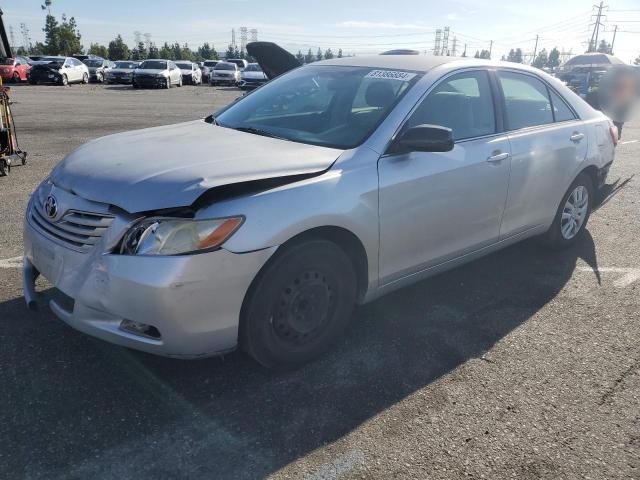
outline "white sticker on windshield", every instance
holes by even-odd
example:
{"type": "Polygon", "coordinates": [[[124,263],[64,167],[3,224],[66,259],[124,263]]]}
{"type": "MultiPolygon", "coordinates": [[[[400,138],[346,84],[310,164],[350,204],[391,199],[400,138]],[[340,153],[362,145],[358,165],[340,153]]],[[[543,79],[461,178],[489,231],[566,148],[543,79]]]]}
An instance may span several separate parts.
{"type": "Polygon", "coordinates": [[[409,81],[417,75],[413,73],[401,71],[383,70],[373,70],[366,75],[366,78],[388,79],[404,81],[409,81]]]}

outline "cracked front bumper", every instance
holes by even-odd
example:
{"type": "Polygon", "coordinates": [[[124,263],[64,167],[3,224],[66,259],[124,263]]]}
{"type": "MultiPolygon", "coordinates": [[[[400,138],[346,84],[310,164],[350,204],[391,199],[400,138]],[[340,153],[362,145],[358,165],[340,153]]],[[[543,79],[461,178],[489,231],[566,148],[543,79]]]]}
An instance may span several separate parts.
{"type": "Polygon", "coordinates": [[[50,300],[49,304],[55,315],[74,328],[85,333],[119,345],[165,356],[191,358],[213,355],[234,349],[237,345],[240,310],[246,293],[254,277],[278,247],[248,253],[236,254],[223,249],[203,254],[178,256],[133,256],[102,254],[98,244],[91,253],[75,252],[43,236],[27,222],[25,226],[24,242],[25,246],[23,276],[25,299],[30,308],[37,304],[39,295],[35,290],[35,280],[40,273],[51,282],[69,301],[50,300]],[[160,338],[150,338],[120,329],[123,319],[155,326],[160,333],[160,338]]]}

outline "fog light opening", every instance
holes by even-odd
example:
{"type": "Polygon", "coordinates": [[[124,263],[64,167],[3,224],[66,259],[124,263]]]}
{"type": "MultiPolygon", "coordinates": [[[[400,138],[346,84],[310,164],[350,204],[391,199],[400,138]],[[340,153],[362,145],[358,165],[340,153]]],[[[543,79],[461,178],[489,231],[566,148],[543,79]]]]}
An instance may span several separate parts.
{"type": "Polygon", "coordinates": [[[158,329],[154,326],[143,323],[125,319],[121,321],[119,328],[122,329],[121,330],[141,336],[157,340],[161,338],[161,335],[158,329]]]}

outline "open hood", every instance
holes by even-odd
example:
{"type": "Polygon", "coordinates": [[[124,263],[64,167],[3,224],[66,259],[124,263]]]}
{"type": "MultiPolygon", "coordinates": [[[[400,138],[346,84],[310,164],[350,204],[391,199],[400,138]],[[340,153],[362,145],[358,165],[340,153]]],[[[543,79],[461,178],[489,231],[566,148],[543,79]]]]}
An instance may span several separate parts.
{"type": "Polygon", "coordinates": [[[2,19],[3,13],[0,8],[0,57],[7,57],[12,58],[13,56],[4,23],[3,18],[2,19]]]}
{"type": "Polygon", "coordinates": [[[301,66],[300,62],[296,58],[296,57],[276,44],[271,42],[251,42],[246,45],[247,52],[257,61],[269,80],[297,67],[301,66]]]}
{"type": "Polygon", "coordinates": [[[50,179],[55,185],[88,200],[115,205],[131,213],[190,206],[204,194],[213,188],[241,183],[317,174],[329,168],[341,154],[341,150],[276,139],[238,131],[214,125],[199,120],[180,124],[163,126],[111,135],[88,142],[69,154],[52,172],[50,179]]]}

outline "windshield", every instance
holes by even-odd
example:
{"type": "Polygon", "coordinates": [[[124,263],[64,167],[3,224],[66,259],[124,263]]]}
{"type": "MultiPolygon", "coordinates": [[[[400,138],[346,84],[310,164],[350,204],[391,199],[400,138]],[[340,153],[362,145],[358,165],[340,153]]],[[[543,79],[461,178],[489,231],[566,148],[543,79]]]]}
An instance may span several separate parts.
{"type": "Polygon", "coordinates": [[[387,115],[420,76],[414,72],[384,70],[364,67],[323,66],[319,65],[298,68],[272,81],[229,107],[215,118],[220,126],[237,129],[247,129],[293,141],[346,149],[355,147],[364,141],[387,115]]]}
{"type": "Polygon", "coordinates": [[[167,62],[163,61],[152,60],[148,60],[148,61],[141,62],[143,63],[137,68],[144,69],[150,69],[163,70],[167,69],[167,62]]]}
{"type": "Polygon", "coordinates": [[[257,64],[250,64],[245,68],[245,72],[253,71],[257,72],[261,72],[262,71],[259,65],[257,64]]]}
{"type": "Polygon", "coordinates": [[[102,66],[103,62],[102,60],[90,59],[85,59],[87,60],[83,60],[83,63],[89,67],[98,67],[102,66]]]}
{"type": "Polygon", "coordinates": [[[3,65],[13,65],[14,59],[12,58],[6,57],[4,58],[0,58],[0,64],[3,65]]]}
{"type": "Polygon", "coordinates": [[[56,62],[60,63],[64,62],[65,58],[57,57],[44,57],[40,59],[40,61],[45,62],[56,62]]]}
{"type": "Polygon", "coordinates": [[[192,68],[192,64],[190,63],[178,63],[177,61],[176,65],[181,69],[186,69],[191,70],[192,68]]]}
{"type": "Polygon", "coordinates": [[[135,69],[138,65],[134,62],[115,62],[115,68],[122,69],[135,69]]]}
{"type": "Polygon", "coordinates": [[[227,63],[218,63],[214,68],[214,70],[235,70],[236,68],[237,67],[233,64],[227,63]]]}
{"type": "Polygon", "coordinates": [[[208,67],[212,67],[216,65],[219,62],[215,61],[205,61],[203,65],[208,67]]]}

